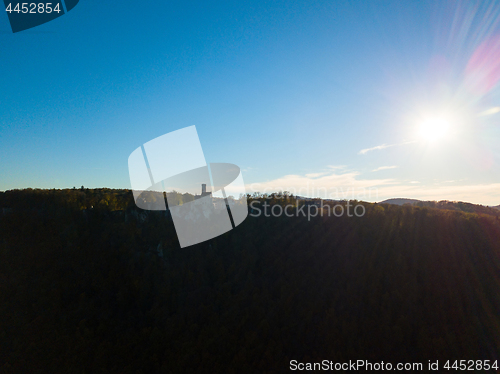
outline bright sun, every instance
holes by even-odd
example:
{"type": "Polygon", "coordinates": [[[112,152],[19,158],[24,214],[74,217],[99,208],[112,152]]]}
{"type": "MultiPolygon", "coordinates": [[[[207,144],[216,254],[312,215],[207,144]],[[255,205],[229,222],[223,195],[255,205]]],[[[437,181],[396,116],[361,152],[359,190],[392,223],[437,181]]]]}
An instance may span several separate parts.
{"type": "Polygon", "coordinates": [[[446,136],[450,126],[450,122],[448,119],[441,117],[436,117],[434,118],[428,118],[421,122],[418,129],[418,133],[420,137],[429,142],[433,142],[437,140],[441,139],[446,136]]]}

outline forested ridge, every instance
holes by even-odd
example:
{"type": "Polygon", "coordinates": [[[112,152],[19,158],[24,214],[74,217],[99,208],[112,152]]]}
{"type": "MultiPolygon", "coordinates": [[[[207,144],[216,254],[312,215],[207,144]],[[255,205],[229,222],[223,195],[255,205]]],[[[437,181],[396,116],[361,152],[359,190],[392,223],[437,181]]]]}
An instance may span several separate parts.
{"type": "MultiPolygon", "coordinates": [[[[248,217],[241,225],[223,235],[194,246],[180,249],[169,213],[136,209],[130,190],[90,189],[83,188],[68,190],[24,190],[0,192],[0,373],[276,373],[289,372],[290,359],[302,362],[364,360],[392,362],[427,362],[431,360],[500,360],[500,219],[495,215],[407,205],[403,206],[355,202],[365,207],[365,216],[272,217],[248,217]]],[[[291,196],[275,194],[248,198],[282,206],[294,203],[291,196]]]]}
{"type": "Polygon", "coordinates": [[[500,210],[499,206],[492,207],[474,204],[463,202],[449,201],[445,200],[441,201],[422,201],[411,199],[390,199],[382,202],[391,204],[400,205],[408,204],[421,207],[435,208],[447,210],[451,210],[460,211],[468,213],[487,214],[489,215],[500,216],[500,210]]]}

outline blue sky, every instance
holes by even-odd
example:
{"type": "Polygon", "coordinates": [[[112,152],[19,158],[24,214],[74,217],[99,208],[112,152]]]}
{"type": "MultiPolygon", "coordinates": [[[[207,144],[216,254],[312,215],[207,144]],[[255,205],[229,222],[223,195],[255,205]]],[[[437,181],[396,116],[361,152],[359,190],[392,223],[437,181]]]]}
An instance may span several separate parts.
{"type": "Polygon", "coordinates": [[[138,5],[132,1],[102,2],[83,0],[67,15],[33,29],[11,34],[6,13],[0,19],[0,189],[96,187],[130,188],[127,160],[131,152],[143,143],[174,130],[195,124],[208,162],[230,162],[240,166],[249,192],[286,189],[310,196],[358,198],[375,202],[391,197],[461,200],[490,205],[500,205],[500,91],[497,83],[500,77],[500,5],[490,2],[450,2],[418,1],[350,2],[334,1],[158,2],[138,5]],[[426,132],[419,131],[424,123],[431,123],[426,132]],[[442,132],[436,132],[444,120],[442,132]]]}

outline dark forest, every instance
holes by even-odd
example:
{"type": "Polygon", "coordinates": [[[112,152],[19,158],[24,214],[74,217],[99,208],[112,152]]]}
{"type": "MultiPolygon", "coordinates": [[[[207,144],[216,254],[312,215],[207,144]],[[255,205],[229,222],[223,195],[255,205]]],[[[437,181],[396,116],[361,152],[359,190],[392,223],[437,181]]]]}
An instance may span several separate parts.
{"type": "MultiPolygon", "coordinates": [[[[365,360],[376,362],[427,362],[431,360],[500,360],[500,222],[498,210],[449,202],[427,206],[378,204],[361,202],[367,213],[360,217],[250,217],[235,229],[209,241],[181,249],[169,213],[136,209],[130,190],[92,189],[82,188],[65,190],[14,190],[0,193],[0,373],[289,373],[291,360],[302,362],[365,360]]],[[[292,195],[275,194],[248,198],[284,206],[294,202],[292,195]]]]}

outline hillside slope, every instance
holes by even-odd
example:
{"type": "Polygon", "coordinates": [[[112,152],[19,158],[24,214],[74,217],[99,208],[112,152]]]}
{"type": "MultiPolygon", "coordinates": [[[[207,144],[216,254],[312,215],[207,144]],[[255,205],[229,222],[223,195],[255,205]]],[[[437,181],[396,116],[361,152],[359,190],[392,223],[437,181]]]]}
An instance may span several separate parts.
{"type": "MultiPolygon", "coordinates": [[[[196,246],[180,249],[171,220],[163,213],[135,210],[126,191],[83,191],[84,195],[100,197],[126,209],[112,211],[104,206],[83,212],[73,203],[72,192],[54,191],[38,201],[58,201],[57,205],[18,207],[0,219],[0,369],[6,373],[78,373],[243,372],[289,372],[290,359],[300,362],[366,360],[373,362],[423,362],[464,358],[477,360],[500,359],[500,222],[496,217],[428,208],[382,204],[364,204],[367,213],[362,217],[273,217],[249,217],[241,225],[226,234],[196,246]]],[[[25,191],[23,201],[36,200],[34,191],[25,191]]],[[[288,204],[286,200],[268,199],[269,204],[288,204]]]]}
{"type": "Polygon", "coordinates": [[[398,198],[381,201],[380,204],[402,205],[407,204],[413,205],[415,206],[432,208],[448,210],[459,211],[469,213],[483,214],[487,214],[495,216],[500,216],[499,206],[497,207],[492,207],[469,203],[465,202],[455,201],[449,201],[445,200],[441,201],[423,201],[414,199],[398,198]]]}

